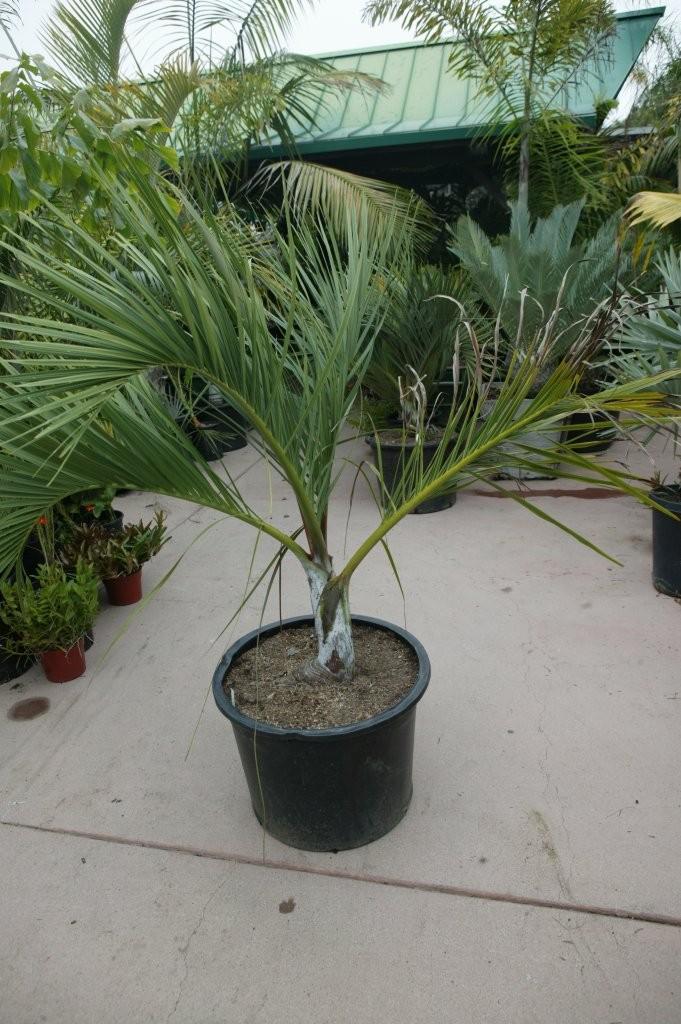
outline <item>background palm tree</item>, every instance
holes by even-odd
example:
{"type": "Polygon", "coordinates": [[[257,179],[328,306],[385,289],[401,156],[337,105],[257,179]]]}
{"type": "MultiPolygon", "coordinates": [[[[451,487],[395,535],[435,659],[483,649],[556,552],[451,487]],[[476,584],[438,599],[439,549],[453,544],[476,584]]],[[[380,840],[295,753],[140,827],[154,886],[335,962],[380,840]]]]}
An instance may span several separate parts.
{"type": "MultiPolygon", "coordinates": [[[[108,103],[117,106],[122,116],[150,122],[156,119],[180,157],[179,171],[210,204],[249,179],[248,150],[252,143],[277,133],[294,156],[296,131],[314,126],[316,115],[336,90],[381,89],[381,80],[358,72],[343,72],[317,59],[284,53],[281,47],[294,20],[313,0],[65,0],[61,0],[45,27],[43,37],[56,64],[75,86],[104,90],[108,103]],[[143,35],[151,26],[166,56],[153,76],[144,75],[129,40],[134,30],[143,35]]],[[[429,213],[426,205],[406,190],[321,166],[288,161],[279,164],[267,183],[284,180],[290,201],[301,208],[315,209],[343,224],[346,201],[366,203],[378,222],[392,206],[422,234],[429,234],[429,213]]]]}
{"type": "Polygon", "coordinates": [[[529,209],[530,160],[547,156],[544,169],[548,171],[557,150],[577,181],[588,183],[588,168],[597,159],[596,144],[589,146],[578,131],[579,145],[574,145],[576,123],[561,109],[565,91],[578,80],[583,84],[607,56],[607,45],[615,30],[614,9],[608,0],[514,0],[496,5],[480,0],[369,0],[364,16],[373,24],[392,18],[430,43],[455,35],[461,42],[451,50],[449,71],[477,83],[478,95],[487,101],[484,122],[492,127],[485,134],[499,138],[502,157],[515,159],[517,170],[517,196],[521,209],[529,209]],[[573,144],[564,144],[571,136],[573,144]]]}

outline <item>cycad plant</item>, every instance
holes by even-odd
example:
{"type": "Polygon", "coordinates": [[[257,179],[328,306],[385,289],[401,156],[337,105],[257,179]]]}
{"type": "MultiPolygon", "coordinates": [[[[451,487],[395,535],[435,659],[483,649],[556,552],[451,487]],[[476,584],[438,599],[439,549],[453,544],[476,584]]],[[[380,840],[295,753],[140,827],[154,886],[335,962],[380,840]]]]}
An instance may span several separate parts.
{"type": "MultiPolygon", "coordinates": [[[[383,313],[375,278],[390,275],[389,257],[396,240],[369,231],[367,217],[350,215],[343,247],[324,224],[290,223],[258,255],[218,218],[197,212],[181,193],[169,198],[140,177],[134,191],[111,184],[123,232],[118,253],[80,230],[69,236],[70,257],[52,246],[53,233],[60,230],[60,211],[27,240],[9,238],[2,243],[32,275],[5,283],[43,300],[54,314],[37,316],[5,314],[1,323],[5,348],[0,398],[0,571],[8,571],[20,554],[37,518],[69,494],[110,483],[176,496],[229,515],[275,541],[280,555],[292,554],[307,578],[318,646],[311,673],[343,682],[353,677],[354,653],[349,597],[351,579],[368,555],[410,511],[427,499],[495,472],[510,459],[499,447],[529,429],[548,430],[586,404],[575,392],[583,353],[611,328],[605,313],[596,315],[537,391],[546,356],[539,349],[516,355],[491,415],[481,421],[479,413],[487,395],[483,379],[473,379],[465,401],[455,403],[434,459],[424,468],[421,444],[416,443],[401,485],[378,513],[375,526],[342,566],[335,564],[328,534],[328,508],[338,476],[334,461],[338,438],[364,378],[383,313]],[[251,425],[250,442],[290,487],[300,519],[288,533],[255,510],[235,479],[218,474],[199,456],[171,418],[166,403],[148,381],[149,370],[159,365],[194,372],[215,386],[251,425]],[[518,407],[534,391],[535,396],[518,416],[518,407]]],[[[676,414],[646,379],[605,390],[589,401],[605,414],[620,411],[656,422],[676,414]]],[[[643,495],[632,478],[567,449],[561,452],[568,475],[643,495]]],[[[524,464],[534,456],[525,450],[517,456],[524,464]]]]}
{"type": "Polygon", "coordinates": [[[611,219],[588,241],[581,243],[574,241],[584,203],[579,201],[565,206],[557,206],[548,217],[538,219],[533,223],[527,212],[517,203],[511,203],[511,224],[508,234],[492,239],[469,217],[461,218],[452,232],[450,247],[468,273],[474,291],[489,310],[495,312],[505,307],[501,330],[507,352],[533,338],[539,327],[555,311],[557,331],[552,351],[553,362],[559,361],[572,346],[593,310],[631,277],[631,258],[619,247],[616,221],[611,219]]]}
{"type": "MultiPolygon", "coordinates": [[[[681,367],[681,253],[671,247],[667,252],[658,258],[656,265],[662,279],[662,287],[659,294],[651,295],[635,315],[627,318],[615,349],[610,355],[610,364],[621,379],[669,371],[681,367]]],[[[678,401],[681,396],[681,385],[678,379],[672,378],[660,386],[678,401]]]]}

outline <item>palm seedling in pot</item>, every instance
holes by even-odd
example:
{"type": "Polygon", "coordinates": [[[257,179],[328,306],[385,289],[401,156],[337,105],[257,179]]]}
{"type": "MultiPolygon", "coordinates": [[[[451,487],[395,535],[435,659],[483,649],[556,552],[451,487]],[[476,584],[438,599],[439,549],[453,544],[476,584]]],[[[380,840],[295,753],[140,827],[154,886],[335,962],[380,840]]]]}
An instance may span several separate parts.
{"type": "MultiPolygon", "coordinates": [[[[462,383],[459,366],[454,364],[455,349],[460,360],[461,349],[457,344],[458,309],[465,307],[471,315],[476,308],[471,289],[459,271],[452,268],[419,264],[412,255],[407,255],[394,270],[388,282],[378,276],[374,284],[385,302],[385,311],[363,382],[362,419],[368,420],[369,430],[367,438],[384,485],[382,498],[386,503],[408,467],[412,450],[417,446],[426,467],[437,450],[450,416],[455,390],[458,398],[462,383]],[[455,295],[458,307],[451,302],[455,295]]],[[[457,497],[453,490],[420,504],[413,511],[417,513],[435,512],[450,507],[457,497]]],[[[464,357],[473,352],[465,346],[464,357]]],[[[478,330],[483,326],[479,317],[478,330]]]]}
{"type": "Polygon", "coordinates": [[[144,564],[159,552],[168,539],[164,512],[157,512],[152,522],[127,523],[119,533],[112,534],[95,524],[75,526],[70,539],[63,547],[59,555],[66,565],[73,565],[82,560],[90,564],[97,575],[104,583],[109,601],[112,605],[123,606],[137,603],[142,597],[142,571],[144,564]]]}
{"type": "MultiPolygon", "coordinates": [[[[343,464],[336,460],[337,443],[358,398],[384,311],[373,282],[389,275],[392,254],[404,241],[397,230],[370,231],[363,209],[349,211],[342,243],[328,224],[287,221],[284,231],[272,234],[262,255],[219,219],[197,212],[179,192],[172,203],[138,176],[134,192],[110,185],[127,243],[114,255],[82,231],[72,243],[88,269],[73,271],[64,250],[38,240],[4,241],[16,258],[34,268],[41,299],[70,307],[70,324],[47,318],[4,320],[3,331],[13,354],[0,388],[0,441],[5,469],[0,479],[0,572],[14,564],[35,517],[73,491],[122,477],[130,485],[211,508],[255,530],[275,572],[285,555],[297,561],[308,592],[309,613],[256,628],[229,648],[216,669],[212,688],[218,708],[233,725],[255,812],[268,831],[290,845],[331,851],[365,844],[393,828],[410,805],[415,709],[428,684],[431,669],[424,646],[403,628],[351,611],[349,586],[371,552],[385,550],[391,530],[421,504],[498,471],[501,446],[529,430],[546,431],[585,405],[576,391],[582,350],[593,342],[588,332],[536,388],[544,367],[534,351],[516,359],[488,417],[479,418],[487,387],[478,368],[466,377],[465,399],[454,402],[433,458],[425,464],[422,433],[417,434],[406,473],[355,550],[341,563],[334,555],[337,529],[333,498],[343,464]],[[279,519],[242,491],[238,481],[201,460],[147,377],[151,367],[185,367],[213,384],[251,425],[251,443],[289,488],[298,520],[279,519]],[[141,262],[161,280],[164,302],[142,285],[134,271],[141,262]]],[[[660,421],[675,414],[648,381],[633,381],[597,394],[597,408],[660,421]]],[[[572,475],[648,499],[625,472],[598,468],[582,454],[568,450],[561,454],[572,475]]],[[[401,581],[407,590],[428,581],[401,581]]],[[[540,515],[523,496],[510,495],[540,515]]]]}
{"type": "Polygon", "coordinates": [[[46,676],[51,682],[64,683],[80,676],[85,672],[84,636],[91,628],[98,610],[98,580],[91,567],[81,560],[70,574],[58,563],[43,564],[38,568],[34,583],[23,577],[11,583],[5,581],[0,584],[3,602],[0,606],[0,616],[6,628],[5,647],[11,653],[22,656],[39,655],[46,676]]]}

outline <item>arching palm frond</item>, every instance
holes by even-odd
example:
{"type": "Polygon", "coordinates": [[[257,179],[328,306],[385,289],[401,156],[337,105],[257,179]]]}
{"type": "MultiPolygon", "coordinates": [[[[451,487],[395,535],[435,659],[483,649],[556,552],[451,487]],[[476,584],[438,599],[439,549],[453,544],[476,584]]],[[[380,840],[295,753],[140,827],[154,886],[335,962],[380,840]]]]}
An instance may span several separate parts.
{"type": "Polygon", "coordinates": [[[138,15],[140,23],[146,25],[153,24],[159,30],[158,45],[173,52],[186,51],[190,60],[203,59],[213,66],[221,62],[226,66],[262,59],[280,50],[299,12],[313,4],[315,0],[140,0],[138,15]]]}
{"type": "Polygon", "coordinates": [[[206,78],[197,62],[192,62],[186,54],[178,54],[161,65],[155,77],[139,84],[128,82],[122,86],[123,100],[127,102],[136,116],[158,118],[162,125],[170,132],[187,101],[195,91],[206,85],[206,78]]]}
{"type": "Polygon", "coordinates": [[[660,228],[667,227],[681,218],[681,194],[671,193],[643,191],[638,193],[633,199],[626,212],[628,222],[631,226],[646,222],[660,228]]]}
{"type": "Polygon", "coordinates": [[[313,6],[316,0],[207,0],[207,18],[204,29],[222,26],[234,32],[234,40],[230,48],[230,59],[242,62],[253,59],[261,59],[281,49],[287,36],[297,17],[302,11],[313,6]]]}
{"type": "Polygon", "coordinates": [[[283,189],[287,201],[298,216],[312,215],[328,224],[333,232],[342,237],[347,229],[348,214],[367,216],[371,232],[383,233],[388,226],[398,224],[401,228],[399,245],[404,244],[404,231],[417,248],[427,246],[433,238],[434,216],[426,203],[413,193],[394,185],[334,168],[305,161],[284,161],[266,165],[257,172],[250,185],[268,188],[277,185],[283,189]]]}
{"type": "Polygon", "coordinates": [[[126,35],[126,23],[137,0],[61,0],[43,28],[42,37],[52,56],[57,62],[75,81],[85,84],[105,85],[117,83],[121,75],[126,35]]]}

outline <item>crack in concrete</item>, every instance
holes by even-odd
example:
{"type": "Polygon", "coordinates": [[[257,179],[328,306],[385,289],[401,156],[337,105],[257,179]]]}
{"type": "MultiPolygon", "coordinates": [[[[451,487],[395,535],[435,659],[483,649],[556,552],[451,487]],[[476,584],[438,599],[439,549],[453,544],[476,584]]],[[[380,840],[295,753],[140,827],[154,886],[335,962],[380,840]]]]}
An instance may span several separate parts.
{"type": "Polygon", "coordinates": [[[217,885],[204,904],[199,914],[197,923],[189,934],[184,944],[178,947],[178,951],[182,959],[183,969],[183,975],[179,983],[178,990],[173,1007],[167,1018],[168,1022],[175,1016],[182,996],[183,989],[189,974],[189,966],[187,960],[189,947],[191,943],[204,923],[206,914],[209,906],[227,883],[228,878],[225,878],[217,885]]]}

